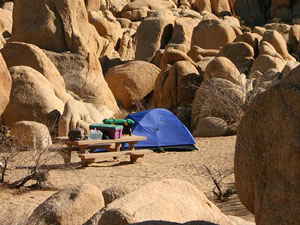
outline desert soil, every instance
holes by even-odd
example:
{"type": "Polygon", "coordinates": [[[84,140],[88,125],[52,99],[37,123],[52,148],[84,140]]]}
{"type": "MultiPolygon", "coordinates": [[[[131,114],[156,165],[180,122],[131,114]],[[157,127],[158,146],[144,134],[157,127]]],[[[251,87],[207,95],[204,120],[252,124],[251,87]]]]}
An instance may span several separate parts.
{"type": "MultiPolygon", "coordinates": [[[[227,215],[232,215],[241,217],[249,221],[254,221],[253,215],[245,209],[235,193],[228,201],[221,203],[216,203],[212,192],[214,185],[210,177],[207,173],[203,165],[206,165],[217,178],[219,173],[224,174],[225,172],[232,171],[234,158],[235,136],[228,137],[206,138],[197,138],[196,141],[200,151],[177,152],[155,153],[147,155],[134,164],[130,164],[128,156],[121,157],[117,160],[108,159],[104,161],[92,164],[83,168],[78,165],[79,159],[74,152],[72,158],[72,165],[69,167],[65,167],[61,156],[57,155],[49,162],[50,172],[48,184],[53,189],[40,191],[28,191],[24,190],[20,191],[6,189],[4,188],[0,189],[0,224],[5,225],[21,224],[25,217],[31,213],[37,206],[58,190],[66,187],[70,185],[87,183],[94,184],[102,190],[115,186],[126,186],[133,189],[147,182],[167,178],[173,178],[188,181],[197,187],[227,215]]],[[[27,160],[31,158],[30,152],[25,152],[17,158],[22,166],[9,172],[10,181],[20,178],[25,175],[28,170],[27,160]]],[[[230,188],[234,188],[234,177],[233,172],[229,172],[229,174],[224,180],[224,189],[230,188]]]]}

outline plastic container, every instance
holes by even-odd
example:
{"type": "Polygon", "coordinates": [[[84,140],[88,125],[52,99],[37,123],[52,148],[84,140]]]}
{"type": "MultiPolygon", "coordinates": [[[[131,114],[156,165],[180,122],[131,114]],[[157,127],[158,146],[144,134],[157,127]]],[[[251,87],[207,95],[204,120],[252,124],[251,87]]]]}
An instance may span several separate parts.
{"type": "Polygon", "coordinates": [[[93,124],[88,127],[92,130],[93,129],[100,130],[103,134],[108,135],[110,139],[118,139],[122,137],[123,128],[124,127],[120,125],[102,124],[93,124]]]}
{"type": "Polygon", "coordinates": [[[89,140],[101,140],[103,135],[103,133],[99,130],[95,129],[91,129],[89,134],[88,137],[89,140]]]}

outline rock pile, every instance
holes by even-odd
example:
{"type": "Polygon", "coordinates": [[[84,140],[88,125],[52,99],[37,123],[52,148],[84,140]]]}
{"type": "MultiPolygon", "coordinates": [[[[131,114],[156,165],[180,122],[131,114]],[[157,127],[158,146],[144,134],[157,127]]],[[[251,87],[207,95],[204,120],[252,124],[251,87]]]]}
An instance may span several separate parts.
{"type": "Polygon", "coordinates": [[[240,0],[230,1],[220,1],[160,0],[154,3],[148,0],[92,1],[75,0],[42,2],[37,0],[13,1],[1,2],[0,21],[2,31],[1,42],[3,61],[1,65],[2,72],[0,78],[1,93],[0,110],[4,123],[11,126],[18,121],[33,121],[45,124],[48,128],[58,127],[58,135],[66,135],[69,130],[79,126],[88,132],[88,123],[101,122],[103,118],[112,116],[122,108],[131,110],[144,103],[152,107],[162,107],[173,111],[196,136],[215,136],[235,133],[235,129],[248,104],[257,95],[270,87],[297,66],[296,58],[299,51],[299,26],[285,26],[273,23],[261,27],[257,26],[245,32],[236,16],[246,17],[245,21],[259,24],[261,18],[266,18],[261,8],[269,10],[271,17],[286,17],[288,12],[295,12],[298,4],[287,1],[281,3],[275,2],[263,4],[254,0],[251,7],[261,9],[246,16],[243,10],[251,4],[240,0]],[[210,124],[211,130],[205,133],[204,124],[210,124]]]}

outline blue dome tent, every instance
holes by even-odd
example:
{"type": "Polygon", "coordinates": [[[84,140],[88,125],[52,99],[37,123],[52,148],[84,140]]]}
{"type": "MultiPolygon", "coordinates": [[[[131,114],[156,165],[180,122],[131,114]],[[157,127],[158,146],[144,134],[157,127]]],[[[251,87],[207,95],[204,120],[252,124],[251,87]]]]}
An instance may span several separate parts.
{"type": "MultiPolygon", "coordinates": [[[[135,148],[143,148],[170,150],[198,150],[195,144],[195,140],[190,132],[173,113],[165,109],[159,108],[144,111],[130,114],[125,119],[131,119],[135,121],[135,122],[132,128],[133,135],[146,136],[148,140],[138,142],[135,146],[135,148]]],[[[124,148],[129,147],[125,145],[124,148]]]]}

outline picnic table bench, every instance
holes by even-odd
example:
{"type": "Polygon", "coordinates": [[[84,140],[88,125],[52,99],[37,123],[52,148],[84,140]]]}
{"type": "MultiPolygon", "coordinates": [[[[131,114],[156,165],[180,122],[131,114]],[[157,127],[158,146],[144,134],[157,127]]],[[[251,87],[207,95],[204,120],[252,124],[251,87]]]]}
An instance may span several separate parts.
{"type": "Polygon", "coordinates": [[[79,156],[83,165],[87,165],[93,162],[97,159],[108,157],[118,157],[122,155],[129,155],[132,163],[136,162],[139,157],[143,157],[144,155],[152,152],[152,150],[142,150],[134,151],[134,145],[139,141],[147,140],[147,137],[133,135],[129,136],[123,136],[119,139],[95,140],[85,140],[73,141],[66,137],[57,137],[56,140],[57,143],[67,145],[58,149],[62,155],[64,159],[65,163],[70,163],[71,159],[71,151],[77,151],[80,153],[79,156]],[[88,153],[89,150],[93,150],[96,149],[106,149],[107,152],[103,153],[88,153]],[[120,151],[120,146],[121,148],[122,143],[128,143],[129,147],[128,151],[120,151]]]}

